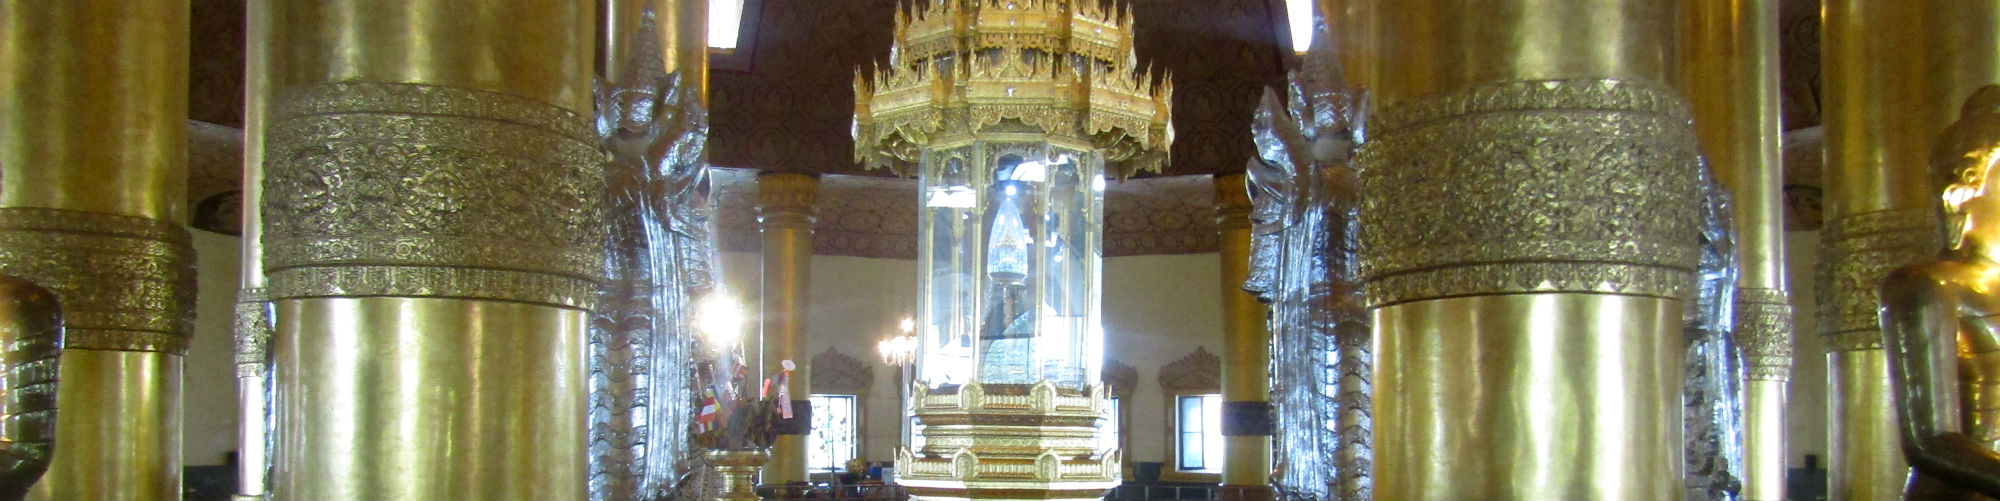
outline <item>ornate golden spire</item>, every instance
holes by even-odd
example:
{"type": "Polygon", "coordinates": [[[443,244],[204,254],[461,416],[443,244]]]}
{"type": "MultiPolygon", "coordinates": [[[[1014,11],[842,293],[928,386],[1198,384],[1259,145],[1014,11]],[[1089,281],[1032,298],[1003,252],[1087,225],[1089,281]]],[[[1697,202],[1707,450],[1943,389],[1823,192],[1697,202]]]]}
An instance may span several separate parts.
{"type": "Polygon", "coordinates": [[[1024,132],[1017,124],[1033,127],[1033,131],[1083,142],[1105,153],[1109,173],[1123,179],[1140,170],[1158,171],[1167,159],[1171,139],[1171,79],[1139,67],[1132,49],[1131,10],[1091,0],[920,0],[898,11],[889,68],[857,72],[855,118],[856,160],[869,168],[888,168],[900,175],[911,175],[920,146],[971,139],[985,132],[1024,132]]]}

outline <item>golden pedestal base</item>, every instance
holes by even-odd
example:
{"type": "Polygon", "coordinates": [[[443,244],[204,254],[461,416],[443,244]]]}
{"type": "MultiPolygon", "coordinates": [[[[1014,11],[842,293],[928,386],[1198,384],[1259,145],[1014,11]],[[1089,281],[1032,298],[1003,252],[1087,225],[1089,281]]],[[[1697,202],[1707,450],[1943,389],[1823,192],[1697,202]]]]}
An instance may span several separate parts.
{"type": "Polygon", "coordinates": [[[717,501],[759,501],[760,497],[755,493],[756,477],[762,468],[770,459],[770,454],[761,450],[711,450],[706,453],[706,460],[722,478],[722,489],[713,499],[717,501]]]}
{"type": "Polygon", "coordinates": [[[1101,386],[1082,391],[1060,389],[1045,381],[1034,384],[982,384],[974,381],[960,387],[931,390],[920,386],[914,389],[915,414],[924,424],[925,445],[920,451],[898,450],[897,467],[899,482],[907,487],[912,497],[926,499],[1100,499],[1120,482],[1121,452],[1115,449],[1100,453],[1097,449],[1099,427],[1109,416],[1109,402],[1101,386]]]}

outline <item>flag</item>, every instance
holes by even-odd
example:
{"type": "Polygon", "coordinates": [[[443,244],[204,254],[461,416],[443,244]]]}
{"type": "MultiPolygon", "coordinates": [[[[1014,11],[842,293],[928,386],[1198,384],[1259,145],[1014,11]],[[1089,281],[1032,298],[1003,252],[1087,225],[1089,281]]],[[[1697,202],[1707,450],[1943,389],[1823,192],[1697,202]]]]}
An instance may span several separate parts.
{"type": "Polygon", "coordinates": [[[718,417],[719,405],[713,390],[705,391],[705,396],[701,403],[696,423],[698,432],[706,432],[714,429],[714,424],[718,417]]]}

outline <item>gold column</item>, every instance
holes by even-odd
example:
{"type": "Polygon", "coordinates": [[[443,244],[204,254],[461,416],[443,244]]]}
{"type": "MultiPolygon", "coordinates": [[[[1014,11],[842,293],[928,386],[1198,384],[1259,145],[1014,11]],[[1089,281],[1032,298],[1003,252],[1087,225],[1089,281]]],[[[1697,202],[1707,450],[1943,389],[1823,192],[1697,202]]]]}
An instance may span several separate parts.
{"type": "Polygon", "coordinates": [[[1251,206],[1244,173],[1217,175],[1214,180],[1217,224],[1220,230],[1220,246],[1224,339],[1222,362],[1223,431],[1225,438],[1221,498],[1226,501],[1271,499],[1272,410],[1269,398],[1270,335],[1266,327],[1267,308],[1241,287],[1249,273],[1251,234],[1249,216],[1251,206]]]}
{"type": "Polygon", "coordinates": [[[244,123],[244,150],[240,283],[233,326],[235,360],[239,399],[238,418],[238,487],[234,501],[261,501],[268,493],[267,481],[271,424],[267,420],[269,408],[269,367],[268,348],[272,327],[262,259],[260,206],[262,190],[266,114],[272,66],[271,48],[279,39],[274,35],[273,0],[250,0],[246,5],[246,49],[244,123]]]}
{"type": "Polygon", "coordinates": [[[709,2],[705,0],[643,0],[652,2],[658,28],[657,35],[665,62],[664,70],[669,73],[679,72],[698,86],[698,94],[703,105],[708,104],[708,46],[707,39],[709,2]]]}
{"type": "Polygon", "coordinates": [[[1744,458],[1746,475],[1741,493],[1746,501],[1785,500],[1786,450],[1784,411],[1792,357],[1791,316],[1784,274],[1782,167],[1779,157],[1778,2],[1745,2],[1730,0],[1686,0],[1683,4],[1680,82],[1689,99],[1699,142],[1717,181],[1732,194],[1736,252],[1740,271],[1734,335],[1745,354],[1748,371],[1743,393],[1744,458]]]}
{"type": "Polygon", "coordinates": [[[277,41],[269,60],[283,63],[269,76],[262,205],[263,263],[276,321],[270,347],[277,422],[271,488],[273,499],[582,499],[586,497],[585,330],[602,263],[602,157],[591,125],[594,10],[591,2],[479,2],[467,0],[343,0],[276,3],[277,41]]]}
{"type": "Polygon", "coordinates": [[[1454,0],[1401,0],[1376,4],[1380,64],[1374,71],[1372,138],[1361,151],[1361,272],[1375,325],[1374,494],[1377,499],[1511,499],[1590,500],[1677,499],[1683,496],[1681,312],[1697,257],[1697,163],[1686,103],[1670,85],[1675,26],[1676,4],[1646,0],[1538,0],[1487,3],[1473,10],[1454,0]]]}
{"type": "Polygon", "coordinates": [[[1879,329],[1877,287],[1888,270],[1935,257],[1942,242],[1937,218],[1940,192],[1926,169],[1937,133],[1957,116],[1957,106],[1977,86],[2000,81],[1996,33],[2000,28],[2000,6],[1990,2],[1904,2],[1889,0],[1826,0],[1823,11],[1823,75],[1827,162],[1825,168],[1827,226],[1821,233],[1823,253],[1819,272],[1822,334],[1828,336],[1830,499],[1859,500],[1900,499],[1908,471],[1900,446],[1879,329]]]}
{"type": "Polygon", "coordinates": [[[0,2],[0,272],[24,278],[55,291],[64,309],[67,343],[60,365],[56,447],[52,467],[28,495],[32,500],[177,499],[181,496],[181,371],[191,325],[194,288],[192,251],[185,225],[185,148],[189,7],[185,0],[143,0],[120,2],[0,2]]]}
{"type": "Polygon", "coordinates": [[[762,290],[761,325],[765,374],[776,375],[782,360],[792,360],[798,368],[790,377],[788,389],[793,400],[795,416],[776,425],[777,434],[762,481],[766,485],[802,483],[808,480],[805,440],[810,430],[810,406],[807,400],[810,389],[810,357],[806,350],[806,321],[809,315],[808,292],[813,225],[816,221],[814,207],[819,181],[814,175],[770,172],[760,172],[757,178],[758,194],[758,215],[762,236],[762,290]]]}

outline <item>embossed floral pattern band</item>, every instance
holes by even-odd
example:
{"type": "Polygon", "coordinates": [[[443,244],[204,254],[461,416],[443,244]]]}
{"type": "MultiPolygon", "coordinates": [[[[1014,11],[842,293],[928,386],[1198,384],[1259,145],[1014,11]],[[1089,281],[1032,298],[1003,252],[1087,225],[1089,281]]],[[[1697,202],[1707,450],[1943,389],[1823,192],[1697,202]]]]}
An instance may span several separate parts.
{"type": "Polygon", "coordinates": [[[266,265],[271,299],[344,296],[442,297],[503,300],[588,308],[599,280],[603,239],[603,160],[586,117],[546,103],[500,93],[415,84],[339,83],[297,89],[274,100],[264,199],[266,265]]]}

